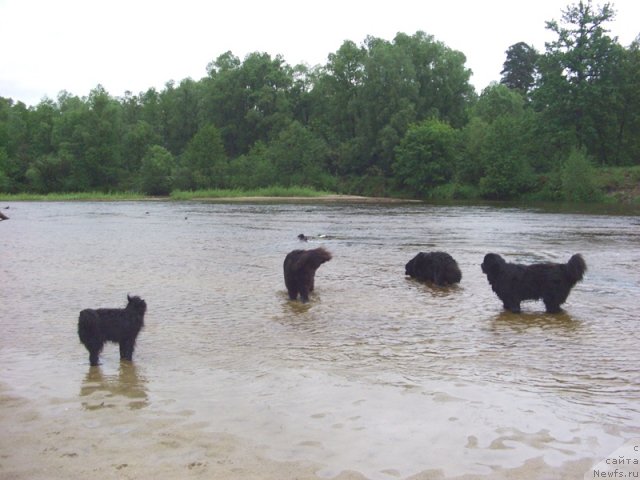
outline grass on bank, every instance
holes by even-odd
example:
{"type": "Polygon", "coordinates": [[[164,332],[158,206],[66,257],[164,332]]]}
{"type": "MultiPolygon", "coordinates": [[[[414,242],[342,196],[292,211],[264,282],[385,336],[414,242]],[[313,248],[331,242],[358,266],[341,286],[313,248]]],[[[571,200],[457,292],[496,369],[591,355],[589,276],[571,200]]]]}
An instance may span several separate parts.
{"type": "MultiPolygon", "coordinates": [[[[596,193],[590,201],[596,203],[630,205],[640,205],[640,165],[629,167],[603,167],[594,169],[589,181],[596,193]]],[[[249,197],[300,197],[311,198],[337,194],[335,192],[321,191],[306,187],[286,187],[274,186],[272,187],[244,190],[240,189],[219,189],[188,191],[175,190],[166,198],[177,201],[186,200],[249,197]]],[[[0,192],[0,202],[17,201],[124,201],[147,200],[154,198],[137,192],[99,192],[53,193],[46,194],[26,193],[10,194],[0,192]]],[[[469,202],[484,201],[479,186],[457,184],[456,182],[433,188],[422,200],[451,201],[460,200],[469,202]]],[[[560,178],[547,178],[547,187],[524,195],[518,200],[523,201],[538,202],[542,201],[561,202],[571,201],[563,191],[560,178]]],[[[362,195],[386,196],[377,192],[356,190],[362,195]]],[[[391,193],[387,191],[387,196],[407,197],[399,192],[391,193]]]]}
{"type": "Polygon", "coordinates": [[[597,183],[606,196],[617,202],[640,205],[640,166],[635,166],[631,167],[608,167],[600,168],[597,183]]]}
{"type": "Polygon", "coordinates": [[[218,189],[187,191],[176,190],[171,193],[170,198],[174,200],[189,200],[194,199],[217,198],[259,197],[319,197],[336,194],[334,192],[320,191],[306,187],[284,187],[275,186],[250,190],[234,189],[218,189]]]}
{"type": "MultiPolygon", "coordinates": [[[[173,200],[186,200],[210,198],[266,197],[319,197],[335,194],[332,192],[320,191],[305,187],[273,187],[249,190],[233,189],[221,189],[186,191],[175,190],[167,198],[173,200]]],[[[147,200],[154,197],[135,192],[112,192],[108,193],[100,192],[52,193],[45,194],[27,193],[8,194],[0,192],[0,201],[122,201],[147,200]]]]}
{"type": "Polygon", "coordinates": [[[146,195],[135,192],[83,192],[61,193],[49,193],[45,194],[29,193],[22,193],[10,194],[0,192],[0,201],[114,201],[137,200],[143,200],[149,198],[146,195]]]}

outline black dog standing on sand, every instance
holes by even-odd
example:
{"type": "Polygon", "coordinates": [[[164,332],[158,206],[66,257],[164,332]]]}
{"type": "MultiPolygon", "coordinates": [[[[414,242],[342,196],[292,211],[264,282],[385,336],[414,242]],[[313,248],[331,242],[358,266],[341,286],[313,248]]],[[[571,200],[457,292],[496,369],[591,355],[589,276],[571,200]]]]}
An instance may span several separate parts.
{"type": "Polygon", "coordinates": [[[127,294],[128,304],[124,309],[107,308],[93,309],[85,309],[80,312],[78,323],[78,332],[80,340],[90,353],[90,366],[96,366],[105,342],[119,343],[120,355],[121,360],[131,361],[138,333],[144,325],[144,317],[147,307],[145,301],[137,296],[132,297],[127,294]]]}
{"type": "Polygon", "coordinates": [[[316,249],[306,250],[295,250],[289,253],[286,257],[283,264],[285,285],[291,300],[296,300],[299,294],[302,302],[307,302],[309,299],[309,293],[314,290],[315,271],[324,263],[332,259],[331,253],[321,247],[316,249]]]}
{"type": "Polygon", "coordinates": [[[485,256],[481,267],[494,291],[503,303],[504,308],[514,313],[520,313],[520,302],[524,300],[535,300],[542,299],[548,313],[557,313],[562,311],[560,307],[566,300],[571,290],[577,282],[581,281],[587,269],[586,263],[580,254],[574,254],[566,264],[550,263],[539,263],[527,265],[508,263],[498,254],[490,253],[485,256]]]}
{"type": "Polygon", "coordinates": [[[449,254],[445,252],[435,251],[437,252],[420,252],[405,265],[405,275],[408,275],[417,280],[425,282],[430,282],[440,286],[450,285],[460,282],[462,277],[461,272],[455,259],[449,254]]]}

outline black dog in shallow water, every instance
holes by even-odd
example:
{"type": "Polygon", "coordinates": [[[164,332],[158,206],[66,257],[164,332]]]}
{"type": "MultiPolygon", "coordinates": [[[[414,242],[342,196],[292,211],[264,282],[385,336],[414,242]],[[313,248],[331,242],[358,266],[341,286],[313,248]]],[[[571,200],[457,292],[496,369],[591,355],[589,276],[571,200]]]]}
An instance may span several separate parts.
{"type": "Polygon", "coordinates": [[[296,250],[292,251],[286,256],[283,266],[285,283],[290,299],[295,300],[299,295],[303,303],[309,301],[309,293],[314,290],[315,272],[322,264],[332,259],[331,253],[321,247],[316,249],[304,250],[296,250]]]}
{"type": "Polygon", "coordinates": [[[437,252],[420,252],[405,265],[405,274],[420,281],[430,282],[440,286],[455,284],[460,282],[462,275],[457,263],[451,255],[445,252],[435,251],[437,252]]]}
{"type": "Polygon", "coordinates": [[[132,297],[127,295],[128,303],[124,309],[109,308],[91,309],[85,309],[80,312],[78,323],[78,332],[80,340],[89,351],[90,366],[98,365],[99,355],[107,341],[119,343],[120,355],[121,360],[131,361],[138,333],[144,325],[144,317],[147,307],[145,301],[137,296],[132,297]]]}
{"type": "Polygon", "coordinates": [[[561,311],[560,307],[566,300],[571,290],[577,282],[581,281],[587,269],[586,263],[580,254],[573,255],[566,264],[552,263],[538,263],[530,265],[525,265],[506,262],[499,254],[490,253],[485,256],[481,267],[494,291],[503,303],[504,308],[515,313],[520,313],[520,302],[524,300],[535,300],[542,299],[548,313],[557,313],[561,311]]]}

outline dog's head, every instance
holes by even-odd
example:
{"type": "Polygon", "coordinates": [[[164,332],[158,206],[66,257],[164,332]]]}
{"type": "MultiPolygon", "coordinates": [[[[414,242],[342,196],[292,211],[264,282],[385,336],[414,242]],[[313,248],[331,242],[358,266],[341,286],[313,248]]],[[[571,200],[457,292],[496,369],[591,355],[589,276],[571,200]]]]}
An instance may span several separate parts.
{"type": "Polygon", "coordinates": [[[483,262],[481,265],[482,270],[487,276],[494,277],[499,274],[506,262],[499,254],[490,253],[485,255],[483,262]]]}
{"type": "Polygon", "coordinates": [[[405,266],[405,275],[409,275],[410,276],[414,274],[414,266],[416,261],[416,257],[415,257],[409,261],[405,266]]]}
{"type": "Polygon", "coordinates": [[[146,311],[147,306],[145,301],[138,296],[133,296],[127,295],[128,302],[127,307],[134,310],[138,312],[138,314],[143,315],[146,311]]]}

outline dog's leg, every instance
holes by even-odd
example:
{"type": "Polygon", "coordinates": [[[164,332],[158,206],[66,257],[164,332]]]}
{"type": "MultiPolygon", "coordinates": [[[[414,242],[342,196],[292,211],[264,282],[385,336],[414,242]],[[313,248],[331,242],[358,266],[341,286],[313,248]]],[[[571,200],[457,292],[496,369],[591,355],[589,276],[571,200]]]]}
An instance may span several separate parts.
{"type": "Polygon", "coordinates": [[[510,304],[506,303],[503,304],[505,309],[510,311],[513,313],[521,313],[520,303],[518,302],[511,302],[510,304]]]}
{"type": "Polygon", "coordinates": [[[560,289],[554,290],[556,291],[546,293],[546,294],[542,299],[545,305],[547,313],[558,313],[562,312],[560,305],[565,302],[568,296],[568,292],[564,292],[560,289]]]}
{"type": "Polygon", "coordinates": [[[303,303],[309,302],[309,294],[314,288],[314,284],[315,270],[308,270],[302,272],[298,279],[300,296],[303,303]]]}
{"type": "Polygon", "coordinates": [[[95,366],[99,365],[99,356],[103,348],[104,343],[93,339],[92,341],[88,341],[84,344],[89,353],[89,360],[91,366],[95,366]]]}
{"type": "Polygon", "coordinates": [[[92,346],[89,350],[89,355],[90,365],[93,366],[98,366],[99,364],[99,355],[102,349],[102,346],[96,347],[97,346],[92,346]]]}
{"type": "Polygon", "coordinates": [[[119,343],[120,355],[120,360],[132,361],[132,357],[134,348],[134,341],[129,339],[125,339],[119,343]]]}
{"type": "Polygon", "coordinates": [[[300,297],[302,302],[305,303],[309,301],[309,291],[307,287],[307,285],[303,285],[300,289],[300,297]]]}
{"type": "Polygon", "coordinates": [[[562,308],[556,303],[550,302],[546,300],[544,300],[545,305],[547,314],[548,313],[558,313],[562,312],[562,308]]]}

